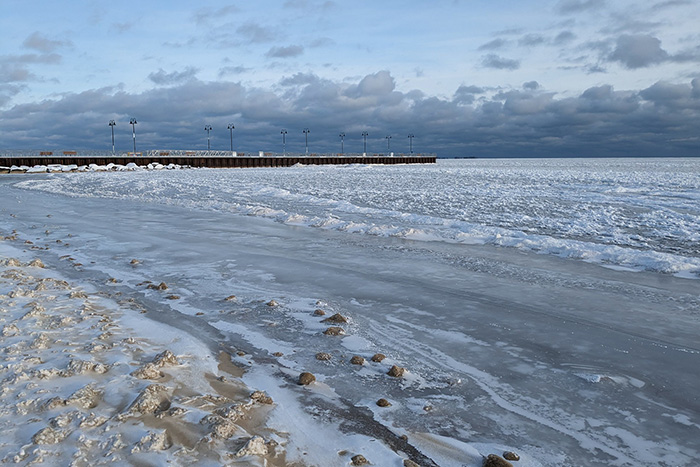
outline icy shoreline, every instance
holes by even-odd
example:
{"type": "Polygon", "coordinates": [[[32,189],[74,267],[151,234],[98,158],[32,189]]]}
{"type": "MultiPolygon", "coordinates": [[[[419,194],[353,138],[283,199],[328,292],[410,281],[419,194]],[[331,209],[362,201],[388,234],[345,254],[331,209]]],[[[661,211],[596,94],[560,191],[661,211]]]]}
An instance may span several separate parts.
{"type": "Polygon", "coordinates": [[[68,165],[53,164],[51,165],[21,166],[14,166],[8,167],[0,166],[0,174],[24,174],[62,173],[83,172],[121,172],[149,170],[177,170],[189,167],[176,164],[169,164],[165,165],[158,163],[150,163],[146,165],[140,165],[133,163],[129,163],[125,165],[111,163],[106,165],[91,164],[78,166],[74,164],[68,165]]]}
{"type": "MultiPolygon", "coordinates": [[[[4,242],[38,257],[67,280],[134,300],[148,311],[144,316],[206,344],[208,355],[216,355],[220,343],[233,350],[233,362],[245,370],[242,379],[246,386],[263,390],[275,401],[267,416],[267,427],[286,438],[281,444],[287,460],[307,465],[348,465],[360,453],[376,465],[401,466],[411,446],[439,465],[480,466],[483,457],[513,449],[523,457],[516,465],[690,465],[699,454],[696,385],[698,318],[697,282],[667,275],[602,268],[594,264],[488,245],[458,245],[445,242],[416,242],[393,236],[356,235],[344,230],[306,228],[254,216],[231,215],[215,194],[230,193],[271,210],[295,206],[299,213],[315,215],[327,198],[318,193],[290,196],[289,183],[306,186],[305,177],[321,177],[326,185],[382,176],[404,176],[416,170],[356,167],[345,170],[259,170],[242,173],[195,171],[24,177],[1,183],[0,231],[18,230],[16,239],[4,242]],[[317,382],[306,387],[297,384],[300,373],[313,372],[317,382]],[[335,323],[323,322],[338,313],[348,320],[335,323]],[[331,326],[344,329],[336,335],[326,334],[331,326]],[[61,183],[71,178],[75,193],[61,183]]],[[[391,201],[394,193],[384,187],[367,197],[391,201]]],[[[369,207],[358,214],[383,219],[383,210],[369,207]]],[[[153,361],[155,351],[136,366],[153,361]]]]}
{"type": "Polygon", "coordinates": [[[121,300],[119,296],[68,282],[56,271],[48,269],[35,256],[0,242],[0,320],[2,331],[0,338],[2,393],[0,424],[3,434],[0,444],[0,459],[5,463],[71,465],[89,465],[95,461],[164,463],[218,465],[248,456],[250,462],[284,466],[283,437],[265,428],[265,419],[273,401],[263,393],[250,390],[240,380],[240,370],[236,369],[224,351],[218,358],[201,342],[168,326],[138,315],[147,311],[134,302],[121,300]]]}
{"type": "MultiPolygon", "coordinates": [[[[0,339],[2,395],[0,406],[0,462],[27,465],[39,463],[85,466],[101,461],[183,465],[239,465],[279,466],[294,465],[364,465],[365,454],[374,465],[433,466],[437,464],[416,449],[415,444],[443,459],[460,459],[461,465],[478,467],[494,447],[485,444],[482,451],[450,439],[415,432],[410,444],[378,422],[340,401],[332,388],[322,381],[312,383],[312,391],[326,399],[326,411],[340,418],[332,422],[310,419],[294,396],[284,389],[285,381],[297,385],[300,372],[282,365],[271,371],[241,350],[230,349],[220,343],[218,349],[179,329],[149,318],[153,310],[118,291],[120,280],[110,277],[99,288],[93,283],[77,283],[41,261],[51,247],[30,241],[16,232],[0,232],[0,339]],[[355,426],[358,432],[337,429],[337,424],[355,426]],[[327,451],[327,444],[346,447],[335,453],[327,451]],[[250,382],[269,389],[271,393],[251,388],[250,382]]],[[[166,284],[145,281],[139,285],[173,301],[181,298],[169,292],[166,284]]],[[[68,254],[58,259],[80,271],[84,266],[68,254]]],[[[526,455],[518,465],[525,467],[541,465],[526,455]]],[[[263,336],[255,336],[251,343],[258,347],[266,345],[263,336]]],[[[280,305],[273,300],[263,305],[272,309],[280,305]]],[[[229,295],[222,302],[236,303],[237,298],[229,295]]],[[[140,260],[133,259],[130,267],[138,267],[140,260]]],[[[222,321],[217,325],[226,330],[227,324],[222,321]]],[[[283,361],[284,352],[274,353],[283,361]]]]}

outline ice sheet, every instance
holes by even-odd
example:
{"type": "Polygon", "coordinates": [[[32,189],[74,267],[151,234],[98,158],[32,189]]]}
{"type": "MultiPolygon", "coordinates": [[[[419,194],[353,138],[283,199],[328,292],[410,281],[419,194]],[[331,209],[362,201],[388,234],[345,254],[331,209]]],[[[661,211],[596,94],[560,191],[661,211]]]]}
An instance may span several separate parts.
{"type": "MultiPolygon", "coordinates": [[[[658,161],[621,162],[608,172],[579,162],[559,161],[547,169],[518,162],[479,165],[475,168],[446,166],[426,167],[424,177],[436,192],[435,171],[443,171],[444,191],[459,195],[448,176],[466,177],[498,199],[496,187],[507,189],[515,174],[528,174],[538,186],[511,188],[533,196],[552,185],[561,198],[580,196],[589,201],[608,196],[606,189],[591,190],[589,170],[602,186],[652,177],[663,197],[632,198],[648,215],[627,217],[647,243],[646,249],[593,238],[608,228],[603,221],[586,220],[599,231],[585,240],[566,238],[588,252],[618,248],[631,258],[610,268],[523,248],[441,241],[417,241],[402,234],[386,235],[386,225],[400,233],[427,214],[432,223],[440,209],[456,209],[422,197],[422,212],[391,208],[412,190],[392,191],[400,182],[418,178],[419,167],[355,167],[127,173],[27,176],[0,183],[3,204],[0,228],[6,234],[12,229],[45,249],[43,254],[66,274],[97,283],[112,275],[122,281],[117,290],[151,307],[148,316],[209,342],[219,342],[243,352],[239,363],[250,365],[250,380],[296,407],[294,414],[310,427],[315,419],[388,445],[391,437],[378,427],[407,436],[424,455],[447,460],[462,448],[466,465],[480,465],[479,456],[506,449],[520,452],[530,465],[690,465],[700,454],[700,404],[697,393],[699,299],[696,279],[682,279],[649,266],[636,273],[623,268],[645,255],[670,255],[690,272],[698,257],[683,235],[662,240],[642,223],[651,216],[660,230],[689,229],[697,219],[693,201],[697,188],[697,165],[681,160],[666,168],[658,161]],[[335,313],[346,315],[345,337],[322,334],[330,324],[321,321],[335,313]],[[294,376],[310,370],[327,390],[307,390],[295,385],[294,376]],[[138,285],[144,280],[165,281],[180,300],[166,300],[163,294],[138,285]],[[403,379],[386,375],[393,364],[408,369],[403,379]],[[298,217],[327,219],[318,229],[298,217]],[[66,254],[81,260],[81,268],[60,257],[66,254]],[[349,363],[355,354],[366,359],[362,366],[349,363]],[[376,407],[379,398],[390,400],[392,407],[376,407]],[[274,222],[291,213],[295,216],[292,223],[274,222]],[[378,352],[387,356],[381,363],[370,360],[378,352]],[[318,352],[329,353],[331,360],[317,360],[318,352]],[[322,189],[334,191],[333,196],[317,196],[322,189]],[[478,178],[490,174],[491,187],[478,178]],[[324,228],[339,224],[362,228],[324,228]],[[661,214],[651,212],[672,205],[661,214]]],[[[552,200],[531,217],[543,225],[560,216],[575,217],[552,200]]],[[[472,205],[461,199],[465,210],[483,210],[483,218],[494,218],[500,202],[472,205]]],[[[294,453],[313,448],[315,433],[293,440],[294,453]]],[[[556,236],[520,231],[520,238],[536,243],[556,236]]],[[[288,414],[279,413],[277,428],[294,432],[288,414]]],[[[314,457],[333,463],[348,457],[325,458],[314,450],[314,457]]],[[[624,184],[623,194],[636,193],[631,182],[624,184]]],[[[515,217],[517,209],[510,209],[500,221],[515,217]]],[[[629,209],[621,201],[617,212],[629,209]]]]}

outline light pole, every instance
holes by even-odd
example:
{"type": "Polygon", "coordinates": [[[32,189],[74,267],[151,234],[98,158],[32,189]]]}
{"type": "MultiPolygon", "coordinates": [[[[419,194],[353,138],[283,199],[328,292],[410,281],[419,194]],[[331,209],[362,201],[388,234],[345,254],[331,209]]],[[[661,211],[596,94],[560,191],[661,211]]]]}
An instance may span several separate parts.
{"type": "Polygon", "coordinates": [[[339,135],[339,136],[341,139],[341,155],[344,154],[344,141],[345,133],[343,132],[342,131],[339,135]]]}
{"type": "Polygon", "coordinates": [[[204,129],[207,131],[207,150],[210,150],[210,132],[212,129],[213,128],[209,125],[205,125],[204,129]]]}
{"type": "Polygon", "coordinates": [[[281,132],[283,139],[283,155],[286,155],[286,136],[288,133],[286,129],[282,129],[281,132]]]}
{"type": "Polygon", "coordinates": [[[130,121],[131,126],[132,124],[132,131],[133,147],[134,157],[136,154],[136,141],[135,130],[135,126],[137,123],[136,119],[135,118],[131,118],[130,121]]]}
{"type": "Polygon", "coordinates": [[[232,154],[233,152],[233,140],[232,133],[234,128],[235,130],[235,127],[233,123],[229,123],[227,127],[230,131],[230,146],[232,154]]]}
{"type": "Polygon", "coordinates": [[[308,154],[308,136],[309,132],[310,132],[308,128],[306,128],[302,131],[305,135],[305,152],[307,156],[308,154]]]}
{"type": "Polygon", "coordinates": [[[410,133],[409,135],[408,133],[409,143],[410,152],[411,154],[413,153],[412,144],[413,138],[415,137],[414,134],[410,133]]]}
{"type": "Polygon", "coordinates": [[[110,120],[108,124],[111,128],[112,144],[112,151],[113,157],[115,154],[115,144],[114,131],[114,127],[116,124],[117,123],[113,120],[110,120]]]}
{"type": "Polygon", "coordinates": [[[392,137],[393,136],[388,135],[385,137],[387,141],[387,154],[390,154],[390,141],[392,137]]]}
{"type": "Polygon", "coordinates": [[[367,131],[363,131],[362,133],[363,139],[363,154],[367,155],[366,154],[367,150],[367,139],[368,133],[367,131]]]}

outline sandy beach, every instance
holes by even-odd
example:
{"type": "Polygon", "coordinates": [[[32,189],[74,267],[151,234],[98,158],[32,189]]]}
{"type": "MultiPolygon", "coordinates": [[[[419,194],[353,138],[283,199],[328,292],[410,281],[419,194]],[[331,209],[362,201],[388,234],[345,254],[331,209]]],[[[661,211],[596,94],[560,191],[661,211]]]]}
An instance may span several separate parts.
{"type": "Polygon", "coordinates": [[[65,280],[60,274],[46,267],[34,254],[8,246],[21,240],[6,239],[0,247],[0,302],[2,333],[0,338],[2,391],[0,422],[4,433],[0,448],[3,463],[70,465],[89,465],[95,462],[125,462],[146,465],[174,462],[178,464],[219,465],[226,463],[286,465],[283,447],[285,436],[266,427],[266,414],[275,403],[264,393],[245,386],[240,379],[243,370],[231,362],[230,349],[222,349],[218,355],[210,353],[200,342],[143,316],[148,311],[132,301],[120,299],[120,293],[109,293],[109,282],[103,290],[87,289],[65,280]]]}

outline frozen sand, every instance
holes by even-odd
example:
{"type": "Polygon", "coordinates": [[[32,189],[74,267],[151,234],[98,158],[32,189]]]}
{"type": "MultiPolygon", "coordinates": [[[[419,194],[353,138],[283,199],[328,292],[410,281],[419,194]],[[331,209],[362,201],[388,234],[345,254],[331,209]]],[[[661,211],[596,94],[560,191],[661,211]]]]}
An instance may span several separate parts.
{"type": "Polygon", "coordinates": [[[84,288],[66,280],[57,272],[44,267],[35,255],[17,249],[0,242],[0,351],[3,357],[0,373],[2,384],[0,459],[4,463],[60,465],[89,465],[95,462],[219,465],[240,459],[247,464],[285,465],[283,451],[276,446],[285,438],[264,427],[270,406],[239,380],[240,371],[232,365],[228,353],[222,352],[218,359],[201,342],[162,323],[155,323],[144,316],[136,303],[109,291],[109,286],[99,291],[88,285],[84,288]],[[265,455],[257,455],[254,461],[236,455],[255,436],[264,438],[265,455]]]}
{"type": "MultiPolygon", "coordinates": [[[[148,318],[158,307],[120,292],[120,280],[111,277],[100,281],[83,269],[87,267],[71,255],[55,256],[54,247],[68,249],[74,235],[57,244],[32,241],[16,232],[0,231],[0,352],[3,357],[0,373],[2,388],[0,403],[0,462],[24,465],[40,464],[85,466],[103,462],[141,465],[257,465],[261,466],[346,465],[361,452],[377,465],[403,465],[403,459],[413,458],[425,465],[435,465],[430,459],[381,425],[341,407],[332,391],[320,382],[306,391],[335,400],[325,421],[305,413],[306,408],[283,387],[296,384],[298,372],[283,367],[272,370],[254,365],[252,357],[218,336],[198,339],[187,332],[148,318]],[[347,415],[345,422],[364,424],[362,434],[344,433],[332,411],[347,415]],[[54,266],[69,265],[68,277],[47,266],[39,258],[55,262],[54,266]],[[253,389],[256,382],[270,388],[270,393],[253,389]],[[376,440],[381,437],[392,440],[386,445],[376,440]]],[[[136,287],[160,293],[168,300],[179,299],[149,281],[141,281],[136,287]]],[[[142,262],[131,260],[127,268],[137,268],[142,262]]],[[[463,458],[458,448],[453,455],[463,458]]]]}

